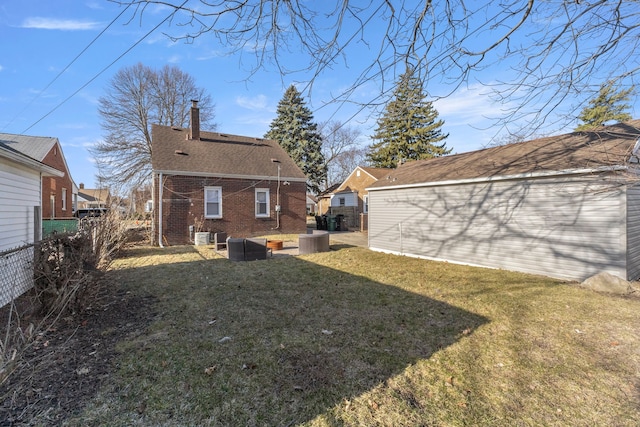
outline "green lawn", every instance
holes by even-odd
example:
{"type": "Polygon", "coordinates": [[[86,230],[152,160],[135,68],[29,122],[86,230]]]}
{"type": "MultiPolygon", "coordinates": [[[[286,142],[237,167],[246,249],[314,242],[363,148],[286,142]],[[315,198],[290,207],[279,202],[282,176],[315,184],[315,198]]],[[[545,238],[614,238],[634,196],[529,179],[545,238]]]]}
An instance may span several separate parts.
{"type": "Polygon", "coordinates": [[[237,263],[216,256],[209,247],[137,248],[115,263],[110,275],[131,293],[156,296],[156,316],[144,334],[119,343],[118,371],[87,409],[69,423],[83,425],[378,426],[640,426],[640,299],[597,294],[560,281],[529,275],[426,261],[372,252],[365,249],[334,246],[329,253],[237,263]]]}

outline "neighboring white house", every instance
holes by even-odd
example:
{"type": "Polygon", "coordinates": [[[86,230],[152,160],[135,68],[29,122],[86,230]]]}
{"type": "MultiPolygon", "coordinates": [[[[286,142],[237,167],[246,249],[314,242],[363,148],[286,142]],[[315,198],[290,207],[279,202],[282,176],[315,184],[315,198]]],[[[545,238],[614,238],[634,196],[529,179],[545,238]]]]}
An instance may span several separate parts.
{"type": "Polygon", "coordinates": [[[0,306],[4,305],[14,296],[20,295],[25,289],[16,289],[15,283],[19,283],[21,287],[30,287],[33,277],[32,263],[33,259],[32,249],[28,258],[21,256],[19,261],[13,259],[14,255],[8,253],[9,250],[35,242],[41,238],[42,222],[41,214],[42,186],[42,177],[47,176],[62,177],[64,173],[31,158],[12,148],[0,139],[0,253],[4,254],[0,259],[0,306]]]}
{"type": "Polygon", "coordinates": [[[520,271],[572,280],[582,280],[603,270],[630,281],[640,278],[640,194],[638,168],[638,142],[640,135],[640,119],[628,123],[604,127],[595,132],[579,132],[427,160],[406,163],[369,187],[369,245],[372,250],[465,264],[520,271]]]}

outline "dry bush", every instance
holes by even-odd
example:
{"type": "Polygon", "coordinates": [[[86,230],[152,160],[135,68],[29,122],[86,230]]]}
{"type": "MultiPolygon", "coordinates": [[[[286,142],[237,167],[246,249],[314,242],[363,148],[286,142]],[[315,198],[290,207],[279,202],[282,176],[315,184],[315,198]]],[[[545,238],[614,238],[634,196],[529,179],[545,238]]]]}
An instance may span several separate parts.
{"type": "Polygon", "coordinates": [[[97,257],[92,248],[91,235],[84,233],[78,233],[74,235],[63,235],[43,240],[36,248],[34,264],[34,279],[35,299],[42,314],[48,314],[68,311],[75,313],[81,309],[81,300],[88,285],[93,282],[98,272],[97,267],[97,257]]]}
{"type": "Polygon", "coordinates": [[[34,289],[11,303],[2,310],[1,321],[6,328],[0,337],[0,384],[4,383],[12,372],[23,362],[22,357],[38,336],[52,329],[61,316],[77,315],[90,305],[95,298],[99,279],[126,244],[131,234],[127,221],[116,212],[112,212],[100,217],[82,219],[76,234],[57,234],[44,239],[35,245],[34,256],[34,289]]]}
{"type": "Polygon", "coordinates": [[[94,283],[101,272],[105,271],[127,242],[129,236],[127,223],[116,211],[110,211],[107,215],[95,218],[84,218],[79,225],[79,231],[73,235],[62,235],[43,240],[38,246],[35,259],[35,286],[39,302],[44,313],[50,313],[66,311],[75,312],[81,311],[90,285],[94,283]]]}

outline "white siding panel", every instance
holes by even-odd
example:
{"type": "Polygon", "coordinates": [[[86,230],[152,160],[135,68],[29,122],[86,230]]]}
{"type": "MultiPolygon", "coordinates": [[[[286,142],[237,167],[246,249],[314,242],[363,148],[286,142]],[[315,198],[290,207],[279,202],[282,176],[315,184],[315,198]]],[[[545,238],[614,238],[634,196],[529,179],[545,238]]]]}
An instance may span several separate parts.
{"type": "Polygon", "coordinates": [[[566,179],[545,179],[532,181],[506,181],[487,183],[370,191],[369,240],[372,249],[461,263],[514,270],[573,280],[582,280],[602,270],[624,277],[625,273],[624,225],[626,220],[620,214],[625,198],[620,191],[607,191],[591,181],[573,181],[566,179]]]}
{"type": "Polygon", "coordinates": [[[34,217],[34,206],[40,206],[40,174],[36,171],[11,162],[5,159],[0,159],[0,251],[17,247],[33,241],[34,231],[33,227],[34,217]]]}
{"type": "Polygon", "coordinates": [[[358,206],[358,202],[357,193],[350,193],[344,192],[346,193],[339,193],[331,196],[330,207],[340,207],[340,200],[342,197],[345,201],[344,206],[358,206]]]}

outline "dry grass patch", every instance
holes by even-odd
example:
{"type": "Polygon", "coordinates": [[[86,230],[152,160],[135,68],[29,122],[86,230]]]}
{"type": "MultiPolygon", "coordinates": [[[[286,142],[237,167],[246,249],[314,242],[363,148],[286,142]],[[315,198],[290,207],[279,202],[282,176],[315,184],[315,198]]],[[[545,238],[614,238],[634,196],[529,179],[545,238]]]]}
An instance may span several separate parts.
{"type": "Polygon", "coordinates": [[[382,254],[355,247],[305,256],[233,263],[201,248],[138,249],[116,262],[110,274],[132,293],[155,296],[157,316],[146,334],[119,343],[118,373],[82,415],[69,422],[73,425],[373,425],[396,426],[435,425],[640,425],[640,300],[595,294],[551,279],[515,273],[453,265],[382,254]]]}

